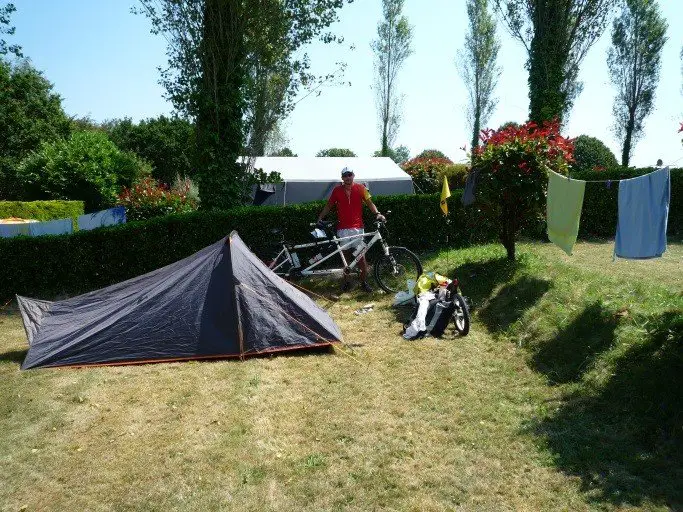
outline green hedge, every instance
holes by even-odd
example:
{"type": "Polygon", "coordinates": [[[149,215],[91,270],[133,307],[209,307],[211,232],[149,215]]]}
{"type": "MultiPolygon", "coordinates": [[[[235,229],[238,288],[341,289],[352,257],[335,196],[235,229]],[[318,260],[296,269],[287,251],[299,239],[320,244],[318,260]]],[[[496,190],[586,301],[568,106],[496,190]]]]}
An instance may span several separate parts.
{"type": "MultiPolygon", "coordinates": [[[[261,257],[272,256],[280,236],[271,232],[279,227],[286,239],[296,243],[310,240],[310,223],[315,221],[324,202],[282,207],[244,207],[225,212],[199,212],[164,217],[69,235],[28,238],[0,239],[0,260],[6,263],[4,271],[0,274],[0,300],[6,300],[17,294],[43,298],[89,291],[133,277],[171,263],[191,254],[236,230],[249,246],[261,257]]],[[[402,245],[417,250],[445,245],[458,246],[493,240],[495,236],[478,222],[476,213],[465,215],[460,202],[461,191],[454,191],[450,200],[451,220],[447,225],[439,208],[438,194],[405,196],[378,197],[375,202],[382,213],[390,211],[388,240],[391,245],[402,245]]],[[[372,219],[367,217],[366,226],[371,227],[372,219]]]]}
{"type": "Polygon", "coordinates": [[[40,221],[46,221],[67,218],[71,218],[75,220],[84,213],[84,205],[83,201],[48,200],[50,201],[34,201],[30,202],[10,201],[0,201],[0,218],[16,217],[26,219],[34,219],[40,221]]]}
{"type": "MultiPolygon", "coordinates": [[[[244,207],[225,212],[199,212],[164,217],[69,235],[28,238],[0,239],[0,259],[3,263],[3,270],[0,274],[0,300],[6,300],[17,294],[44,298],[89,291],[145,273],[183,258],[216,241],[235,229],[256,254],[264,258],[273,255],[280,235],[272,232],[279,229],[289,242],[304,242],[310,239],[310,223],[315,221],[324,201],[283,207],[244,207]]],[[[383,213],[389,212],[388,237],[389,244],[404,246],[417,251],[445,246],[458,247],[497,240],[497,227],[485,222],[475,205],[465,208],[460,204],[462,190],[453,190],[449,203],[449,221],[445,220],[439,207],[439,194],[377,197],[374,202],[383,213]]],[[[588,183],[586,189],[581,226],[581,235],[612,237],[616,230],[618,184],[614,183],[609,189],[604,184],[588,183]]],[[[681,237],[683,229],[683,171],[672,171],[672,196],[668,235],[681,237]]],[[[572,174],[576,179],[619,179],[645,173],[647,169],[586,175],[572,174]]],[[[544,227],[540,222],[536,229],[530,229],[527,235],[543,237],[544,227]]],[[[366,227],[372,227],[372,216],[366,218],[366,227]]]]}

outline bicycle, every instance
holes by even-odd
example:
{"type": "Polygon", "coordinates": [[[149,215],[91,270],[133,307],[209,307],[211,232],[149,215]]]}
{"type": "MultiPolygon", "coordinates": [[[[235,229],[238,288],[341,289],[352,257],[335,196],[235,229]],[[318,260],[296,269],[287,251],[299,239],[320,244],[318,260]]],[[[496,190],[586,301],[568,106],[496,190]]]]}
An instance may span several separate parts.
{"type": "MultiPolygon", "coordinates": [[[[303,276],[340,275],[344,273],[349,274],[355,270],[360,260],[374,244],[379,242],[382,247],[382,253],[373,266],[373,275],[379,286],[387,293],[394,293],[405,288],[407,279],[417,279],[423,270],[419,258],[407,248],[390,246],[382,236],[380,229],[386,229],[386,221],[375,221],[376,231],[339,238],[331,230],[333,222],[323,222],[326,238],[310,243],[291,245],[281,240],[282,248],[268,264],[269,268],[282,277],[287,278],[303,276]],[[297,251],[305,250],[315,248],[321,251],[308,261],[308,266],[303,266],[297,251]],[[319,267],[338,254],[343,266],[339,268],[325,269],[319,267]],[[349,263],[343,251],[352,250],[354,259],[349,263]],[[332,250],[328,254],[322,255],[327,249],[332,250]]],[[[311,226],[319,227],[312,222],[311,226]]]]}

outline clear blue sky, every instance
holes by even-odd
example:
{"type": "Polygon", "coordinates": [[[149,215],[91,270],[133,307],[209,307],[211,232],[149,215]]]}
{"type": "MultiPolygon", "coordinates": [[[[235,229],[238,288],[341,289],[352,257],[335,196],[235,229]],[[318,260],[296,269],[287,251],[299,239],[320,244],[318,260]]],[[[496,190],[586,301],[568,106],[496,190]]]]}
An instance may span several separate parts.
{"type": "MultiPolygon", "coordinates": [[[[14,0],[17,10],[12,20],[17,30],[11,41],[23,45],[24,52],[55,86],[69,115],[89,115],[97,121],[127,116],[136,120],[172,112],[158,83],[157,67],[165,64],[165,39],[149,34],[150,24],[146,18],[129,13],[133,0],[14,0]]],[[[425,148],[438,148],[457,161],[466,156],[459,148],[471,140],[465,117],[467,93],[454,65],[458,49],[462,47],[467,25],[464,0],[406,0],[405,13],[414,27],[414,51],[400,74],[400,90],[404,94],[403,121],[396,143],[406,145],[413,155],[425,148]]],[[[381,0],[358,0],[342,9],[336,31],[344,35],[347,43],[340,47],[315,43],[309,50],[315,70],[322,73],[334,70],[336,60],[348,62],[345,78],[352,85],[323,88],[321,96],[312,95],[300,102],[285,124],[291,148],[301,156],[311,156],[325,147],[347,147],[364,157],[379,147],[373,90],[373,62],[370,47],[381,12],[381,0]]],[[[677,130],[683,118],[683,103],[680,53],[683,42],[683,0],[659,0],[661,8],[669,23],[668,41],[663,54],[661,82],[657,92],[655,112],[647,119],[644,138],[637,145],[632,162],[636,165],[653,165],[658,157],[669,163],[683,162],[683,150],[677,130]]],[[[611,131],[614,92],[606,72],[606,52],[610,42],[608,28],[584,61],[580,77],[585,87],[572,111],[565,131],[568,136],[586,134],[601,138],[620,157],[620,148],[611,131]]],[[[528,110],[528,91],[524,49],[499,26],[503,46],[499,60],[504,70],[496,92],[500,102],[489,124],[493,128],[507,121],[525,121],[528,110]]]]}

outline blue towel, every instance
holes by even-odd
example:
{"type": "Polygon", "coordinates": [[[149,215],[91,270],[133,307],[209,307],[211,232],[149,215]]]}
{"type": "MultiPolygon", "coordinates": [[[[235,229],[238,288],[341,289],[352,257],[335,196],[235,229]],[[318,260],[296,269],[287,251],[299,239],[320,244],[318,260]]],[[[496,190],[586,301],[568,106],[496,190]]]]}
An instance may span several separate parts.
{"type": "Polygon", "coordinates": [[[30,235],[29,230],[29,223],[21,223],[19,224],[0,224],[0,238],[10,238],[21,235],[28,236],[30,235]]]}
{"type": "Polygon", "coordinates": [[[56,220],[33,223],[28,224],[30,236],[55,235],[68,234],[73,232],[73,223],[72,219],[60,219],[56,220]]]}
{"type": "Polygon", "coordinates": [[[618,220],[615,244],[615,256],[623,258],[640,259],[659,257],[666,251],[666,235],[670,198],[670,173],[668,167],[637,178],[620,181],[618,199],[618,220]]]}
{"type": "Polygon", "coordinates": [[[78,217],[78,224],[79,230],[91,230],[97,228],[119,224],[126,223],[126,216],[125,207],[120,206],[117,207],[84,215],[78,217]]]}

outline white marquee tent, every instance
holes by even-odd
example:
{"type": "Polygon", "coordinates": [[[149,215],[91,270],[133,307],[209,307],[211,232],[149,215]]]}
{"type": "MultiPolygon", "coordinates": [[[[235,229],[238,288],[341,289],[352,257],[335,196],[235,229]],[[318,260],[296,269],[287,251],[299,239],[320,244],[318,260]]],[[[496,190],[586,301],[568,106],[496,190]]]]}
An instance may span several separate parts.
{"type": "Polygon", "coordinates": [[[326,199],[330,194],[334,186],[341,184],[341,170],[347,166],[355,172],[355,182],[364,184],[373,196],[404,194],[414,194],[412,178],[388,157],[257,157],[253,167],[267,172],[278,171],[283,181],[274,185],[266,184],[255,187],[253,203],[257,205],[284,205],[326,199]]]}

